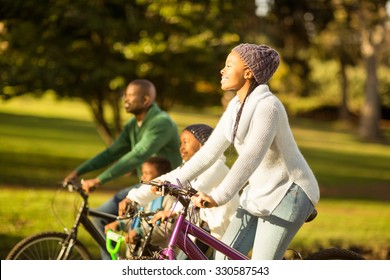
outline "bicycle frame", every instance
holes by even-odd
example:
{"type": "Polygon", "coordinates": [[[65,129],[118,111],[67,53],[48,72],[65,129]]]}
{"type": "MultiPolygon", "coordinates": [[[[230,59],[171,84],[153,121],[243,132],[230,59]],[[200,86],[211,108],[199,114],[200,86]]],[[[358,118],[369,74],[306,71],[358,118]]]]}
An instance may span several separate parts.
{"type": "Polygon", "coordinates": [[[206,260],[208,259],[198,246],[190,239],[189,234],[196,238],[198,240],[204,243],[233,260],[248,260],[249,258],[216,238],[203,229],[193,224],[186,219],[188,210],[190,206],[191,197],[197,194],[196,190],[192,188],[188,181],[186,187],[184,187],[179,180],[177,185],[172,184],[168,181],[161,182],[159,181],[141,181],[141,183],[151,185],[155,187],[160,191],[162,195],[174,195],[183,206],[183,207],[175,224],[167,247],[160,252],[159,259],[165,260],[163,259],[176,260],[174,249],[176,247],[180,248],[191,260],[206,260]]]}
{"type": "MultiPolygon", "coordinates": [[[[174,195],[183,206],[183,207],[175,224],[170,238],[168,247],[162,250],[159,259],[165,259],[174,260],[175,256],[174,247],[177,247],[183,251],[190,259],[197,260],[206,260],[208,259],[198,246],[190,239],[189,235],[191,235],[200,241],[226,256],[228,258],[232,260],[248,260],[249,257],[241,253],[219,240],[203,229],[193,224],[186,219],[189,206],[191,201],[191,197],[197,195],[197,190],[192,188],[188,181],[185,188],[178,179],[178,185],[171,184],[169,181],[141,181],[141,183],[148,184],[156,188],[160,191],[162,195],[174,195]]],[[[317,215],[317,211],[315,209],[306,220],[306,222],[312,221],[317,215]]],[[[203,205],[207,207],[207,202],[203,205]]]]}
{"type": "Polygon", "coordinates": [[[168,247],[163,250],[160,254],[160,259],[176,260],[174,249],[172,249],[176,246],[184,252],[190,259],[195,260],[206,260],[208,259],[204,253],[200,250],[190,238],[189,235],[191,235],[218,251],[222,253],[232,260],[248,260],[249,258],[241,253],[222,242],[203,229],[193,224],[186,219],[187,207],[185,207],[181,212],[177,220],[172,233],[169,243],[168,247]]]}
{"type": "MultiPolygon", "coordinates": [[[[59,260],[68,259],[69,256],[77,240],[78,228],[81,223],[85,229],[95,241],[101,249],[103,249],[108,253],[106,241],[106,236],[95,226],[90,217],[103,218],[110,222],[118,219],[123,219],[139,217],[141,219],[145,219],[145,217],[153,216],[156,212],[145,212],[142,210],[138,210],[130,215],[119,218],[118,216],[89,208],[88,203],[88,194],[84,192],[80,185],[74,182],[65,184],[63,187],[67,187],[70,192],[77,191],[83,200],[80,207],[72,227],[68,234],[67,238],[63,241],[61,250],[57,258],[59,260]]],[[[150,224],[150,229],[143,242],[139,245],[137,254],[141,256],[144,254],[147,246],[150,242],[154,226],[150,224]]]]}
{"type": "Polygon", "coordinates": [[[83,199],[82,205],[80,206],[79,211],[75,220],[72,228],[69,233],[67,238],[64,240],[61,252],[59,254],[57,260],[62,260],[67,259],[76,241],[78,232],[78,227],[81,223],[85,229],[97,243],[100,247],[106,249],[106,243],[105,236],[100,232],[89,218],[89,217],[95,217],[104,218],[112,221],[116,220],[117,216],[95,210],[89,208],[87,204],[87,200],[84,194],[80,193],[82,195],[83,199]]]}

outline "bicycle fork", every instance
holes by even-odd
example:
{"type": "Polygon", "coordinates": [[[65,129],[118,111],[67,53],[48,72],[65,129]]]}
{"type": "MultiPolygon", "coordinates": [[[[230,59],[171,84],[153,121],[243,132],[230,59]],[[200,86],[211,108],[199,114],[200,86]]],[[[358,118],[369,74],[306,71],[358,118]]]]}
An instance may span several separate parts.
{"type": "MultiPolygon", "coordinates": [[[[82,215],[85,215],[86,208],[84,207],[86,206],[83,202],[83,205],[81,206],[72,228],[68,235],[68,236],[62,243],[62,248],[57,258],[57,260],[67,260],[69,257],[73,248],[73,247],[77,240],[77,231],[82,215]]],[[[66,227],[65,229],[65,233],[67,231],[66,227]]]]}

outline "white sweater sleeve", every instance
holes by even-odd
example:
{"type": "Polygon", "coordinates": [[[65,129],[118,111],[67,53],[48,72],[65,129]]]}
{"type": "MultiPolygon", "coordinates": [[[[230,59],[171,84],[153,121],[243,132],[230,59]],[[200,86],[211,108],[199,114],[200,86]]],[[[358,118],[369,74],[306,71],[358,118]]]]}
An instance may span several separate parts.
{"type": "Polygon", "coordinates": [[[140,187],[131,189],[127,195],[127,198],[141,205],[145,206],[152,201],[158,197],[158,195],[155,195],[150,189],[150,187],[152,186],[143,184],[140,187]]]}
{"type": "MultiPolygon", "coordinates": [[[[131,189],[127,195],[127,198],[141,205],[146,205],[158,197],[160,195],[156,195],[150,190],[151,186],[149,185],[144,184],[139,187],[140,188],[135,188],[131,189]]],[[[173,183],[174,183],[176,179],[176,175],[180,167],[178,167],[170,172],[160,176],[156,178],[152,180],[169,181],[173,183]]]]}
{"type": "Polygon", "coordinates": [[[197,178],[192,181],[191,180],[192,187],[198,191],[200,191],[206,193],[210,193],[213,189],[219,185],[219,184],[227,174],[229,170],[227,166],[225,165],[224,160],[225,159],[218,159],[211,167],[204,172],[197,178]]]}
{"type": "Polygon", "coordinates": [[[224,135],[223,128],[221,124],[219,123],[212,133],[207,141],[200,149],[180,170],[177,174],[177,177],[181,182],[190,181],[198,177],[215,163],[219,159],[222,157],[224,152],[230,144],[224,135]]]}
{"type": "Polygon", "coordinates": [[[218,188],[216,189],[210,194],[217,203],[219,205],[223,205],[228,201],[243,187],[250,177],[259,166],[264,157],[271,145],[276,134],[278,121],[278,110],[273,105],[264,100],[259,103],[252,117],[249,129],[241,145],[239,155],[228,174],[218,188]]]}

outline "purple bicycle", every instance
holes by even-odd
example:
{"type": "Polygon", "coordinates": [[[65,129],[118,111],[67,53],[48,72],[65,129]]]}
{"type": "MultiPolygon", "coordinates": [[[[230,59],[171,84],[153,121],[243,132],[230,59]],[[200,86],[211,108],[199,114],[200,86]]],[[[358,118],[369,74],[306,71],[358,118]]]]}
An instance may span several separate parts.
{"type": "MultiPolygon", "coordinates": [[[[191,236],[225,255],[228,259],[235,260],[247,260],[250,258],[237,251],[213,236],[205,230],[191,222],[191,219],[187,219],[190,207],[191,197],[198,192],[187,182],[184,187],[179,181],[177,186],[167,181],[162,182],[156,181],[142,181],[141,183],[156,187],[163,195],[171,195],[176,197],[183,206],[176,221],[169,240],[168,247],[160,251],[155,257],[149,259],[172,260],[176,260],[175,248],[179,248],[190,260],[208,260],[207,256],[191,238],[191,236]]],[[[338,248],[328,248],[311,254],[304,259],[321,260],[360,260],[364,259],[361,255],[349,250],[338,248]]],[[[303,259],[299,252],[294,251],[300,257],[298,258],[303,259]]],[[[310,219],[315,218],[315,216],[310,219]]]]}

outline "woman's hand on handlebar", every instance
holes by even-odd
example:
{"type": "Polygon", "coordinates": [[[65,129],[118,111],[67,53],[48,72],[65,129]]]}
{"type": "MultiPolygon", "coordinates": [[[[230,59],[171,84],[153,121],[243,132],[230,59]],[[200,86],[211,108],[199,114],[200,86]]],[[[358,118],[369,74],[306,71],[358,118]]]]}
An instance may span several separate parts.
{"type": "Polygon", "coordinates": [[[198,192],[198,193],[193,196],[192,196],[191,200],[194,205],[195,206],[199,208],[208,208],[217,207],[218,205],[212,197],[202,192],[198,192]]]}

